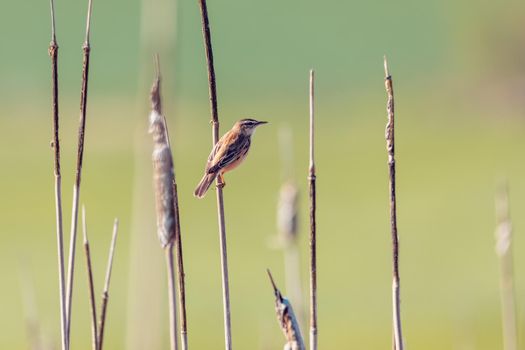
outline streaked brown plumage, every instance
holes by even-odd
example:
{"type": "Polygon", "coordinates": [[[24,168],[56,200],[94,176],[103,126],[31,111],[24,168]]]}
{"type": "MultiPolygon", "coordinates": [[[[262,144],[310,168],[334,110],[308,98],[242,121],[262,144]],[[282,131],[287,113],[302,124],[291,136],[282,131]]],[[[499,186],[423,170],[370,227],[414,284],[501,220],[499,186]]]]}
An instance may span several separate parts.
{"type": "Polygon", "coordinates": [[[252,119],[243,119],[235,123],[231,130],[222,136],[212,150],[208,158],[203,177],[195,190],[194,195],[198,198],[203,198],[207,191],[218,175],[224,185],[223,174],[232,170],[242,163],[246,157],[250,147],[251,141],[251,137],[257,127],[268,122],[259,121],[252,119]]]}

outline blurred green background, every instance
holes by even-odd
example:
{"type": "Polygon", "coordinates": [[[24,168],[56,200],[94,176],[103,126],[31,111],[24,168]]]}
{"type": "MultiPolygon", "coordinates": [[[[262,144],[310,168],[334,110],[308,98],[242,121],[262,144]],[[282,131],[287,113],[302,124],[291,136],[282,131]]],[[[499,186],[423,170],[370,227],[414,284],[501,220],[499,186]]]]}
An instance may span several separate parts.
{"type": "MultiPolygon", "coordinates": [[[[308,70],[315,67],[317,78],[319,341],[322,348],[382,349],[391,347],[391,261],[384,128],[386,121],[382,58],[388,56],[396,94],[396,131],[402,310],[406,347],[413,349],[502,349],[498,264],[494,251],[494,194],[498,177],[509,179],[521,345],[525,345],[525,254],[525,166],[523,152],[525,148],[525,3],[515,0],[493,2],[445,1],[248,1],[209,1],[217,76],[221,130],[226,131],[236,120],[248,115],[271,123],[258,130],[248,162],[227,177],[226,203],[234,348],[241,349],[282,349],[283,338],[274,316],[272,291],[264,270],[269,267],[284,290],[283,255],[269,243],[276,233],[276,204],[282,176],[278,136],[283,127],[293,132],[294,175],[301,189],[301,241],[305,297],[307,293],[307,88],[308,70]]],[[[162,252],[156,239],[151,174],[151,139],[147,132],[148,92],[153,76],[152,52],[160,52],[164,81],[164,108],[169,123],[179,188],[187,285],[189,344],[194,349],[222,349],[223,335],[218,236],[213,192],[200,201],[191,196],[211,146],[207,82],[197,1],[93,1],[92,46],[85,157],[80,201],[86,205],[98,297],[101,291],[113,217],[118,216],[121,223],[110,293],[106,339],[107,349],[159,349],[168,347],[165,275],[162,252]]],[[[4,170],[0,184],[0,273],[3,277],[0,304],[0,348],[21,350],[30,346],[27,317],[35,314],[44,343],[59,345],[59,317],[51,140],[50,63],[46,50],[51,36],[48,2],[3,2],[0,14],[0,44],[0,161],[4,170]]],[[[71,193],[75,162],[82,45],[87,3],[56,1],[58,46],[65,233],[69,233],[71,193]]],[[[88,350],[90,333],[84,257],[78,249],[71,346],[88,350]]]]}

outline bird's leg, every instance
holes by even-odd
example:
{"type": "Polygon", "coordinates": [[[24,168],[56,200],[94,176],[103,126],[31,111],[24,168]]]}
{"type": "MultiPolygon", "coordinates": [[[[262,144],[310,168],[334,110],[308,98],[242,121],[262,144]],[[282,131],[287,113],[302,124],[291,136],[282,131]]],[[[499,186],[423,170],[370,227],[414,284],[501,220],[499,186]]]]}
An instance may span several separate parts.
{"type": "Polygon", "coordinates": [[[219,173],[218,176],[218,182],[217,187],[220,188],[224,188],[226,184],[225,182],[223,173],[219,173]]]}

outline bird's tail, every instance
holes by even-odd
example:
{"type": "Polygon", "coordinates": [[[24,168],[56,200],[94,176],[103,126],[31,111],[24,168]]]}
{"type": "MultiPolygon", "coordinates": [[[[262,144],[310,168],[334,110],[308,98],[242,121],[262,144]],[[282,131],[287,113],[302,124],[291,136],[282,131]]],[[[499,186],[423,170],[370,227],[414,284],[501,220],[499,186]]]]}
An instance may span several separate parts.
{"type": "Polygon", "coordinates": [[[211,185],[214,181],[217,176],[217,173],[211,173],[209,174],[205,174],[199,183],[194,192],[194,196],[198,198],[203,198],[211,185]]]}

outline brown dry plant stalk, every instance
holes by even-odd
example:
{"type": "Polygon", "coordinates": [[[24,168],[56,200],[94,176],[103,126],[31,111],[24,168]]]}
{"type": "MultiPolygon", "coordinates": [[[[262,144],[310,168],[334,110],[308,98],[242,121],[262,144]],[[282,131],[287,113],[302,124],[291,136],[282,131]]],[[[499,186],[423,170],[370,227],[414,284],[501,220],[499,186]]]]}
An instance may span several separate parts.
{"type": "Polygon", "coordinates": [[[55,206],[56,226],[57,248],[59,286],[60,309],[61,331],[61,342],[62,350],[67,350],[68,346],[66,326],[66,302],[65,279],[64,254],[63,231],[62,203],[61,182],[60,151],[59,128],[59,106],[58,95],[59,91],[58,84],[58,46],[56,38],[55,12],[54,5],[54,0],[50,0],[51,18],[51,40],[48,51],[51,58],[52,82],[52,104],[53,126],[53,134],[52,147],[54,151],[54,166],[55,188],[55,206]]]}
{"type": "Polygon", "coordinates": [[[78,212],[83,158],[87,102],[88,84],[90,53],[90,27],[92,8],[92,0],[88,0],[88,7],[85,38],[83,46],[83,62],[81,88],[80,117],[78,136],[77,163],[76,168],[76,173],[73,191],[73,198],[71,224],[69,257],[68,262],[67,296],[66,303],[66,308],[67,324],[66,329],[68,343],[70,340],[70,334],[72,311],[72,303],[75,259],[76,241],[78,218],[78,212]]]}
{"type": "Polygon", "coordinates": [[[386,140],[386,145],[388,156],[389,180],[390,208],[391,237],[392,241],[393,261],[393,268],[392,272],[393,276],[392,288],[393,316],[394,350],[403,350],[404,345],[403,342],[401,322],[400,301],[399,255],[399,245],[397,225],[396,187],[395,149],[394,132],[395,121],[394,116],[394,95],[392,77],[389,72],[386,57],[384,59],[385,81],[385,86],[387,94],[387,110],[388,122],[386,126],[385,136],[386,140]]]}
{"type": "Polygon", "coordinates": [[[287,298],[283,297],[280,291],[277,287],[269,270],[267,270],[275,295],[275,309],[278,321],[282,331],[287,341],[284,347],[284,350],[304,350],[305,346],[301,334],[299,324],[295,315],[291,304],[287,298]]]}
{"type": "Polygon", "coordinates": [[[309,131],[309,170],[308,174],[309,186],[310,218],[310,350],[317,350],[318,346],[317,311],[317,243],[316,238],[317,234],[316,229],[316,173],[314,153],[314,71],[310,69],[309,90],[309,107],[310,111],[309,118],[310,122],[309,131]]]}
{"type": "Polygon", "coordinates": [[[165,120],[162,114],[161,108],[160,85],[160,69],[157,57],[156,72],[156,77],[152,87],[150,96],[152,109],[149,117],[150,125],[149,131],[153,137],[154,148],[153,153],[153,167],[157,221],[157,233],[162,246],[165,250],[167,269],[168,290],[169,300],[170,336],[171,350],[178,350],[177,331],[176,304],[176,288],[173,255],[173,245],[176,233],[176,221],[174,205],[174,176],[172,156],[168,141],[165,120]]]}
{"type": "Polygon", "coordinates": [[[183,254],[181,233],[180,224],[180,218],[177,186],[174,173],[173,189],[174,195],[174,204],[176,224],[175,244],[176,248],[177,267],[179,287],[179,309],[181,328],[181,344],[183,350],[187,350],[188,348],[187,322],[186,309],[185,276],[183,260],[183,254]]]}
{"type": "Polygon", "coordinates": [[[512,244],[512,226],[510,218],[509,202],[508,197],[508,187],[506,183],[501,183],[496,196],[496,212],[497,226],[495,235],[496,237],[496,253],[500,261],[500,288],[502,316],[502,323],[504,350],[517,350],[518,344],[516,306],[514,283],[512,244]]]}
{"type": "MultiPolygon", "coordinates": [[[[232,350],[231,325],[231,320],[228,265],[227,252],[226,232],[224,208],[223,193],[222,189],[224,185],[221,181],[220,177],[217,177],[217,203],[219,230],[221,261],[222,288],[223,294],[224,327],[225,337],[225,350],[232,350]]],[[[207,66],[211,114],[213,146],[219,141],[219,123],[217,101],[216,84],[212,46],[211,37],[206,0],[199,0],[201,16],[202,28],[207,66]]]]}
{"type": "MultiPolygon", "coordinates": [[[[175,166],[173,166],[173,201],[175,221],[175,241],[177,265],[177,269],[179,289],[179,315],[181,326],[181,345],[183,350],[188,350],[187,324],[186,309],[185,276],[183,258],[183,253],[181,233],[180,222],[180,212],[178,200],[178,190],[175,173],[175,166]]],[[[170,139],[165,116],[163,116],[163,120],[165,127],[166,137],[168,144],[171,150],[170,139]]]]}
{"type": "Polygon", "coordinates": [[[92,338],[92,346],[93,350],[98,350],[98,335],[97,324],[96,305],[94,287],[93,275],[93,271],[91,259],[90,246],[88,238],[87,230],[86,215],[85,207],[83,205],[82,210],[83,234],[84,242],[83,240],[84,249],[86,260],[86,267],[88,280],[89,296],[91,316],[92,338]]]}
{"type": "Polygon", "coordinates": [[[170,243],[165,249],[166,260],[167,268],[168,294],[170,310],[170,337],[171,349],[174,350],[178,349],[177,330],[176,305],[176,291],[175,270],[173,258],[173,243],[170,243]]]}
{"type": "Polygon", "coordinates": [[[102,350],[103,346],[104,332],[105,328],[106,320],[107,307],[109,299],[109,288],[112,269],[117,236],[119,223],[118,218],[115,218],[113,228],[112,238],[110,247],[109,252],[108,261],[106,269],[106,273],[104,285],[104,289],[102,295],[102,301],[100,319],[99,323],[98,346],[98,350],[102,350]]]}

